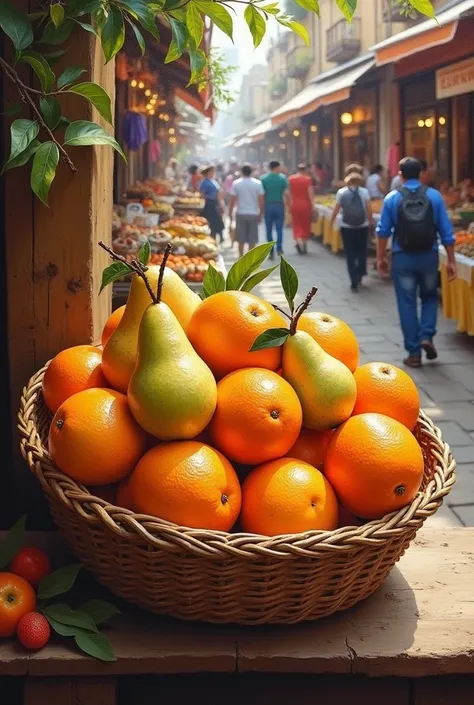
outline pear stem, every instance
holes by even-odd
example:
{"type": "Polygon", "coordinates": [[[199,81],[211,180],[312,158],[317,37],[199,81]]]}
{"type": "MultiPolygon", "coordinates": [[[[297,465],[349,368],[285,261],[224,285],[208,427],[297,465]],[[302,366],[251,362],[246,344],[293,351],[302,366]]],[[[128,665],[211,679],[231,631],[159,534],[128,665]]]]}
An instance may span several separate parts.
{"type": "Polygon", "coordinates": [[[294,335],[296,332],[297,326],[299,319],[304,312],[309,306],[312,299],[316,294],[318,290],[316,287],[312,287],[312,289],[308,293],[305,299],[297,308],[292,320],[290,327],[290,335],[294,335]]]}
{"type": "Polygon", "coordinates": [[[292,320],[291,316],[282,309],[276,305],[274,303],[273,305],[273,309],[277,311],[283,315],[291,321],[292,320]]]}
{"type": "Polygon", "coordinates": [[[147,267],[135,259],[129,261],[124,257],[114,252],[113,249],[108,246],[101,240],[98,245],[107,252],[114,261],[119,261],[129,266],[133,272],[142,278],[154,304],[158,303],[156,296],[153,291],[146,275],[147,267]]]}
{"type": "Polygon", "coordinates": [[[164,253],[162,263],[161,261],[157,287],[157,291],[156,300],[154,303],[160,303],[161,299],[164,276],[165,267],[172,248],[172,243],[168,242],[164,253]]]}

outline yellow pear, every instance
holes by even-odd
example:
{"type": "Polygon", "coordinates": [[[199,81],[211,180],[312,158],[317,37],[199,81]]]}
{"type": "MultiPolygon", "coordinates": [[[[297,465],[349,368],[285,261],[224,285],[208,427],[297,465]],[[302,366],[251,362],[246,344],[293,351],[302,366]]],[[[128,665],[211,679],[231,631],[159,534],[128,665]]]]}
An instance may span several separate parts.
{"type": "Polygon", "coordinates": [[[298,330],[290,335],[282,347],[282,369],[284,378],[293,386],[300,400],[303,411],[303,427],[319,431],[328,430],[341,424],[351,416],[356,400],[357,390],[353,375],[346,365],[330,355],[305,331],[298,330]]]}

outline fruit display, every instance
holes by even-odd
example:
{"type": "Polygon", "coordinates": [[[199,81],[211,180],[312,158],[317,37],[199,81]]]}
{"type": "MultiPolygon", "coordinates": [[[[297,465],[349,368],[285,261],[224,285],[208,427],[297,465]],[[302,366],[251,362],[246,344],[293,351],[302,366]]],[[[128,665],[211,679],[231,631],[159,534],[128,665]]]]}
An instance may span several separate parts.
{"type": "Polygon", "coordinates": [[[336,202],[336,198],[335,194],[316,194],[313,200],[314,204],[322,206],[326,208],[333,208],[336,202]]]}
{"type": "Polygon", "coordinates": [[[460,231],[456,233],[455,252],[474,259],[474,233],[470,233],[465,231],[460,231]]]}
{"type": "MultiPolygon", "coordinates": [[[[177,273],[184,281],[189,282],[198,283],[202,282],[209,266],[218,267],[216,260],[209,258],[216,255],[211,254],[191,256],[178,254],[177,255],[171,254],[168,258],[166,267],[177,273]]],[[[161,263],[163,259],[163,254],[152,254],[150,262],[157,265],[161,263]]],[[[199,251],[200,247],[195,250],[199,251]]]]}
{"type": "Polygon", "coordinates": [[[204,206],[204,201],[199,193],[189,192],[185,191],[178,196],[175,202],[175,210],[180,209],[184,210],[188,209],[197,210],[201,210],[204,206]]]}
{"type": "Polygon", "coordinates": [[[298,308],[292,304],[297,288],[288,289],[289,276],[281,276],[291,315],[251,293],[251,278],[270,252],[263,244],[244,257],[226,279],[207,274],[202,301],[168,265],[173,263],[170,244],[163,255],[156,255],[146,268],[135,262],[128,303],[105,324],[103,352],[83,345],[63,351],[52,360],[42,383],[46,401],[54,413],[48,443],[52,461],[62,472],[113,503],[138,513],[151,515],[183,527],[229,532],[235,529],[266,536],[332,529],[380,518],[411,503],[422,485],[424,457],[414,431],[419,413],[419,394],[411,377],[391,364],[379,362],[360,365],[357,338],[347,324],[328,313],[306,311],[317,290],[312,289],[298,308]]]}

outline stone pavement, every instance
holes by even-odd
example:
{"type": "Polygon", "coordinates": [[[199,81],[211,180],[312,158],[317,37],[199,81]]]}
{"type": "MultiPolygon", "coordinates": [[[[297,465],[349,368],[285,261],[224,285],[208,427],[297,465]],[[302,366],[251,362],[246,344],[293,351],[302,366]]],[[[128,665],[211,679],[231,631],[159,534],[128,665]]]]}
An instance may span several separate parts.
{"type": "MultiPolygon", "coordinates": [[[[415,370],[406,369],[419,387],[422,406],[440,428],[446,441],[451,445],[457,464],[457,481],[443,506],[430,521],[431,525],[444,526],[474,526],[474,339],[456,332],[455,322],[446,320],[440,311],[436,343],[439,353],[439,359],[415,370]]],[[[391,282],[380,278],[369,261],[369,275],[358,294],[351,293],[344,256],[333,254],[318,242],[310,242],[308,257],[296,255],[289,230],[285,235],[285,256],[297,270],[300,282],[299,301],[313,285],[319,289],[310,310],[326,311],[342,319],[351,326],[358,338],[361,349],[361,362],[382,361],[401,366],[404,353],[395,301],[391,282]]],[[[256,292],[264,298],[282,307],[286,304],[280,284],[277,270],[256,292]]],[[[229,248],[223,254],[228,267],[236,257],[229,248]]],[[[259,239],[264,239],[263,228],[259,239]]]]}

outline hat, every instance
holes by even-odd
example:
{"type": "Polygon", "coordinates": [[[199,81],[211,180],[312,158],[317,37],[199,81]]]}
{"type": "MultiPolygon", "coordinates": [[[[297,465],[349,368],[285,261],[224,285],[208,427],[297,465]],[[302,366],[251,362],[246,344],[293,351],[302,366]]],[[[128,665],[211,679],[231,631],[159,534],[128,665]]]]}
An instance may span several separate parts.
{"type": "Polygon", "coordinates": [[[346,186],[353,185],[360,185],[362,184],[364,180],[362,175],[356,172],[352,172],[345,177],[344,182],[346,186]]]}

